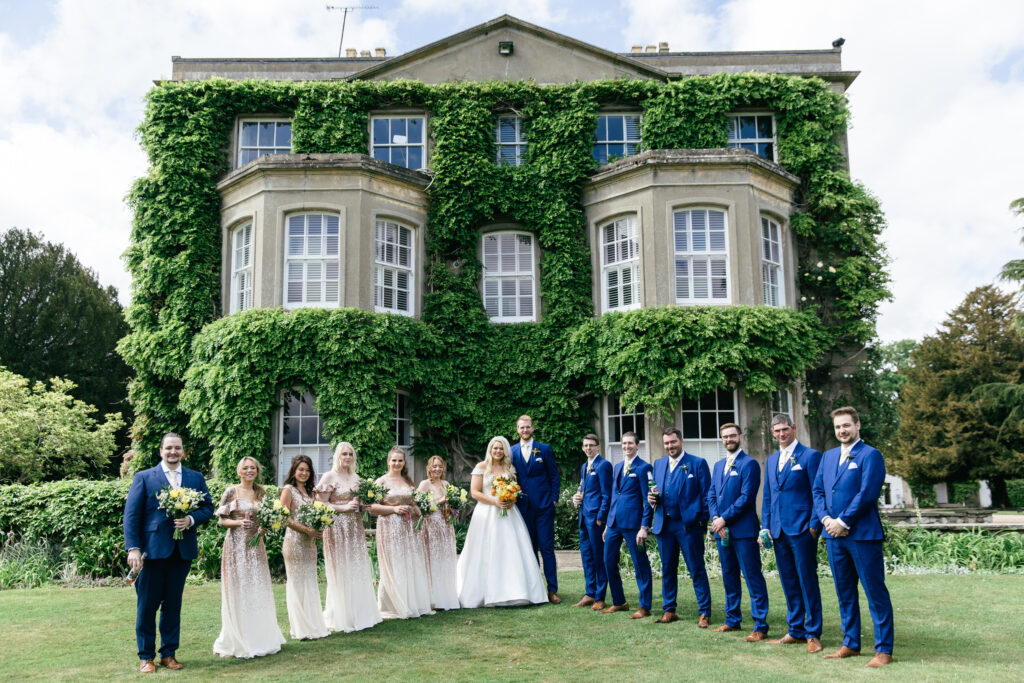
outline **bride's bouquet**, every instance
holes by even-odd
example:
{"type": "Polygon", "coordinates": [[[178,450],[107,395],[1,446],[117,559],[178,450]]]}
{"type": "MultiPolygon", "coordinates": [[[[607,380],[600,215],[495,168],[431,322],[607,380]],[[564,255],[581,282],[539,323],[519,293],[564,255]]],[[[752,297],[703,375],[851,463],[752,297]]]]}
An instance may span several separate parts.
{"type": "Polygon", "coordinates": [[[279,534],[283,532],[290,515],[290,510],[277,499],[268,496],[264,496],[255,514],[260,533],[253,534],[247,543],[254,548],[260,544],[261,534],[279,534]]]}
{"type": "Polygon", "coordinates": [[[446,519],[454,516],[468,505],[470,500],[468,492],[451,484],[447,484],[446,487],[446,519]]]}
{"type": "MultiPolygon", "coordinates": [[[[515,480],[507,476],[499,476],[494,478],[491,489],[491,495],[495,497],[501,502],[510,501],[514,504],[521,492],[521,488],[515,480]]],[[[499,506],[499,514],[502,516],[508,516],[508,509],[499,506]]]]}
{"type": "Polygon", "coordinates": [[[413,501],[420,513],[413,530],[418,531],[422,528],[424,517],[438,510],[433,494],[426,491],[416,491],[413,495],[413,501]]]}
{"type": "MultiPolygon", "coordinates": [[[[158,508],[164,511],[167,517],[173,519],[181,519],[188,516],[202,505],[205,497],[203,493],[197,490],[189,488],[172,488],[168,485],[156,494],[158,501],[158,508]]],[[[182,530],[175,528],[173,535],[174,540],[179,540],[183,538],[182,530]]]]}
{"type": "Polygon", "coordinates": [[[318,531],[322,531],[333,523],[335,516],[335,512],[332,508],[321,501],[317,500],[303,505],[296,511],[296,519],[299,523],[318,531]]]}
{"type": "MultiPolygon", "coordinates": [[[[388,489],[382,485],[375,482],[375,480],[366,478],[360,478],[356,487],[351,492],[355,498],[359,500],[362,505],[368,506],[374,503],[381,503],[386,497],[388,493],[388,489]]],[[[363,514],[363,521],[368,523],[369,519],[368,513],[364,509],[363,514]]]]}

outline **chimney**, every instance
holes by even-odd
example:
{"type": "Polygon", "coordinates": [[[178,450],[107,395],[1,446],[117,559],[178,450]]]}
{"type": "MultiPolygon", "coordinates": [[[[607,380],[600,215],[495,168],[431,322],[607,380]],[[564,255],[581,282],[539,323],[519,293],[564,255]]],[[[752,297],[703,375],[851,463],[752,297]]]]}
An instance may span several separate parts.
{"type": "Polygon", "coordinates": [[[631,54],[642,54],[642,49],[643,51],[642,45],[641,45],[636,44],[631,46],[631,54]]]}
{"type": "Polygon", "coordinates": [[[658,43],[658,50],[659,54],[669,53],[669,47],[668,42],[663,41],[658,43]]]}
{"type": "Polygon", "coordinates": [[[375,53],[375,57],[380,58],[384,58],[386,55],[386,49],[383,47],[376,47],[374,51],[375,53]]]}
{"type": "Polygon", "coordinates": [[[361,50],[360,53],[360,57],[370,57],[371,55],[369,50],[361,50]]]}
{"type": "Polygon", "coordinates": [[[345,53],[346,51],[346,57],[349,58],[355,58],[357,55],[357,50],[354,48],[346,48],[345,53]]]}
{"type": "Polygon", "coordinates": [[[657,49],[656,45],[651,44],[646,46],[646,53],[648,54],[652,54],[656,53],[657,49]]]}

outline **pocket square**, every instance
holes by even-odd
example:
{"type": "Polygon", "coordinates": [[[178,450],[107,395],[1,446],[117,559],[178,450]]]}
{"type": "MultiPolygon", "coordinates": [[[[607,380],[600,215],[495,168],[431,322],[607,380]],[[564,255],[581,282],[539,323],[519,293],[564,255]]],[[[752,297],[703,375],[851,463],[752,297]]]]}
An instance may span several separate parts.
{"type": "Polygon", "coordinates": [[[855,462],[851,462],[848,467],[848,469],[857,469],[858,467],[857,463],[855,462]]]}
{"type": "Polygon", "coordinates": [[[689,474],[687,478],[693,478],[694,476],[693,474],[689,474]]]}
{"type": "Polygon", "coordinates": [[[634,473],[630,473],[628,476],[632,478],[636,478],[638,476],[634,473]]]}
{"type": "Polygon", "coordinates": [[[729,476],[739,476],[737,471],[733,470],[732,469],[729,476]]]}
{"type": "Polygon", "coordinates": [[[589,476],[595,476],[596,474],[596,472],[593,472],[593,471],[589,473],[589,476]]]}
{"type": "Polygon", "coordinates": [[[797,464],[791,468],[791,471],[796,471],[804,469],[798,464],[797,464]]]}
{"type": "Polygon", "coordinates": [[[536,462],[541,463],[543,462],[543,458],[538,457],[538,458],[535,459],[536,462]]]}

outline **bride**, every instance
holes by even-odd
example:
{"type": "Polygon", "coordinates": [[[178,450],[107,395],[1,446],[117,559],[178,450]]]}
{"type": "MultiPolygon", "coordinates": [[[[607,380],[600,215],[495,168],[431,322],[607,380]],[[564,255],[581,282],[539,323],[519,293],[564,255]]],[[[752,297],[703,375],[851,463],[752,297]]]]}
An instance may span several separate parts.
{"type": "Polygon", "coordinates": [[[503,503],[490,494],[492,482],[496,476],[506,476],[515,479],[516,473],[511,461],[509,443],[503,436],[496,436],[488,444],[485,460],[476,466],[472,472],[471,495],[478,503],[473,513],[462,553],[457,563],[457,581],[460,603],[465,608],[519,605],[548,602],[546,591],[532,547],[530,536],[520,513],[511,501],[503,503]],[[503,516],[498,508],[505,508],[508,516],[503,516]]]}

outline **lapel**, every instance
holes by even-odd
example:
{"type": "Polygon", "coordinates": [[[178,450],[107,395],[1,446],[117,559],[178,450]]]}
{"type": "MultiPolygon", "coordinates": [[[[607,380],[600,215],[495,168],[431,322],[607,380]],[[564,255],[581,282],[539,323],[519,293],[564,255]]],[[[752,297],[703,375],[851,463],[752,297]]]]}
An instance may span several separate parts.
{"type": "MultiPolygon", "coordinates": [[[[777,462],[775,463],[775,467],[778,486],[781,489],[791,472],[791,462],[788,457],[783,465],[783,469],[779,471],[777,462]]],[[[794,461],[796,457],[796,448],[794,448],[792,456],[794,461]]],[[[779,453],[779,458],[782,458],[781,449],[779,453]]]]}
{"type": "MultiPolygon", "coordinates": [[[[863,440],[859,440],[851,449],[850,456],[844,465],[837,465],[837,471],[836,480],[842,477],[850,468],[850,464],[856,460],[856,457],[859,453],[863,444],[863,440]]],[[[837,460],[837,464],[841,459],[841,447],[837,460]]]]}
{"type": "Polygon", "coordinates": [[[622,488],[623,480],[626,478],[621,475],[624,469],[624,461],[618,463],[614,466],[613,477],[615,481],[615,486],[617,491],[621,492],[622,488]]]}

